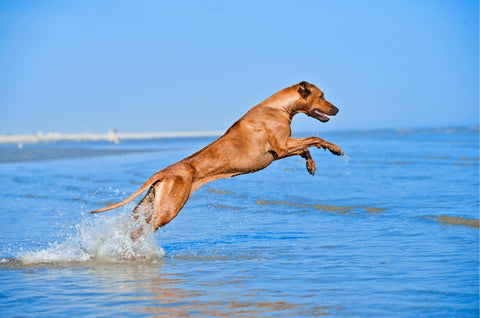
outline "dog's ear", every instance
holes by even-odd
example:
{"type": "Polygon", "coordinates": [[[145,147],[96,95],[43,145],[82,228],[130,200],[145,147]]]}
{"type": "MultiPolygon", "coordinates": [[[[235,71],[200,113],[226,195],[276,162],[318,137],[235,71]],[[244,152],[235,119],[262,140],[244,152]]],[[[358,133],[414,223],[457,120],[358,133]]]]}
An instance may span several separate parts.
{"type": "Polygon", "coordinates": [[[302,81],[302,82],[297,85],[299,85],[298,92],[302,97],[305,100],[307,100],[307,97],[310,95],[311,91],[312,84],[309,83],[305,81],[302,81]]]}

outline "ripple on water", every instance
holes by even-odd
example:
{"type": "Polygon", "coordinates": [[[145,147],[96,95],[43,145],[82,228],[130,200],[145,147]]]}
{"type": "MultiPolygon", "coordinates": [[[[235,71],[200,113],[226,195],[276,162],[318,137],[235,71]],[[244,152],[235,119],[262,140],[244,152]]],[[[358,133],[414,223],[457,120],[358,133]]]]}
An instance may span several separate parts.
{"type": "Polygon", "coordinates": [[[376,214],[381,212],[386,209],[374,207],[354,206],[336,206],[320,204],[307,204],[299,203],[284,201],[270,201],[258,199],[255,202],[259,205],[281,205],[292,206],[302,208],[312,208],[318,210],[329,212],[334,212],[345,213],[354,210],[360,209],[366,212],[376,214]]]}
{"type": "Polygon", "coordinates": [[[478,219],[467,218],[461,217],[453,217],[444,215],[440,215],[434,220],[436,221],[446,225],[464,225],[476,228],[480,228],[480,220],[478,219]]]}

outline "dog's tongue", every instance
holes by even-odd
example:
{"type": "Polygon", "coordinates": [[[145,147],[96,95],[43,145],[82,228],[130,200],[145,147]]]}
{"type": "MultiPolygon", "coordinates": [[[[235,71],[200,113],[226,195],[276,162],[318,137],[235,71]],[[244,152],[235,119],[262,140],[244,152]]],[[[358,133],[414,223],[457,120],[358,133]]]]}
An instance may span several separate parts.
{"type": "Polygon", "coordinates": [[[320,112],[320,116],[326,119],[330,119],[330,116],[322,112],[320,112]]]}
{"type": "Polygon", "coordinates": [[[330,116],[319,110],[318,109],[314,109],[315,114],[320,117],[327,119],[331,118],[330,117],[330,116]]]}

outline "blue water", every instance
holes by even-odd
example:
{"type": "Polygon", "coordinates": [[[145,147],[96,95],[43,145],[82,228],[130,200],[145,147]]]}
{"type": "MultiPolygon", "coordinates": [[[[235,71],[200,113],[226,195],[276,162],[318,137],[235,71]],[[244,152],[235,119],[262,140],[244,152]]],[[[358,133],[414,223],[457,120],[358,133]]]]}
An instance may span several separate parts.
{"type": "Polygon", "coordinates": [[[69,142],[16,145],[0,145],[0,317],[77,317],[224,316],[247,317],[315,316],[320,315],[366,317],[377,316],[400,317],[479,317],[479,132],[477,128],[389,131],[362,131],[327,133],[320,136],[342,147],[347,157],[337,157],[321,150],[311,150],[318,169],[314,178],[307,173],[303,159],[294,157],[275,162],[264,171],[213,182],[196,191],[177,218],[156,233],[148,233],[142,241],[134,243],[128,239],[134,225],[128,214],[135,204],[91,216],[89,211],[122,199],[137,189],[151,174],[196,151],[214,139],[210,138],[192,138],[122,141],[118,144],[69,142]]]}

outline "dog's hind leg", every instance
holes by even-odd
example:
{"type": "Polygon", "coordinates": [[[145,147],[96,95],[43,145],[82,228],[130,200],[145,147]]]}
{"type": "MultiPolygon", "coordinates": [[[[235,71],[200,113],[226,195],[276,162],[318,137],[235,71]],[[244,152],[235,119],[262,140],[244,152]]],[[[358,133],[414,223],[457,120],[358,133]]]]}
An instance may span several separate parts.
{"type": "MultiPolygon", "coordinates": [[[[162,181],[157,183],[152,186],[144,197],[133,211],[133,214],[136,219],[139,217],[145,217],[146,223],[151,224],[153,227],[154,231],[167,224],[177,215],[188,199],[190,195],[191,186],[191,182],[182,177],[176,176],[171,176],[169,177],[165,177],[162,181]]],[[[136,241],[143,233],[143,226],[139,226],[131,235],[132,240],[136,241]]]]}
{"type": "Polygon", "coordinates": [[[140,201],[137,205],[132,212],[135,219],[138,219],[138,217],[142,216],[146,218],[146,219],[151,216],[152,208],[153,208],[154,196],[154,185],[152,185],[147,192],[147,193],[140,201]]]}
{"type": "Polygon", "coordinates": [[[176,217],[187,201],[190,196],[192,187],[192,176],[178,175],[165,177],[163,181],[154,186],[154,195],[152,215],[153,226],[155,231],[159,228],[169,223],[172,219],[176,217]]]}
{"type": "MultiPolygon", "coordinates": [[[[154,198],[155,194],[154,187],[156,185],[152,185],[149,189],[147,193],[141,200],[137,205],[132,212],[132,217],[136,220],[143,218],[148,225],[151,221],[154,202],[154,198]]],[[[131,239],[135,241],[143,234],[145,225],[142,221],[141,225],[134,230],[130,235],[131,239]]]]}
{"type": "MultiPolygon", "coordinates": [[[[159,228],[169,223],[172,219],[176,217],[190,196],[190,194],[192,187],[192,178],[188,176],[172,175],[174,176],[167,176],[161,181],[153,185],[149,190],[146,196],[142,199],[133,212],[136,219],[142,215],[146,216],[146,222],[153,225],[155,231],[159,228]]],[[[140,227],[131,234],[132,239],[135,240],[143,234],[143,228],[140,227]]]]}

